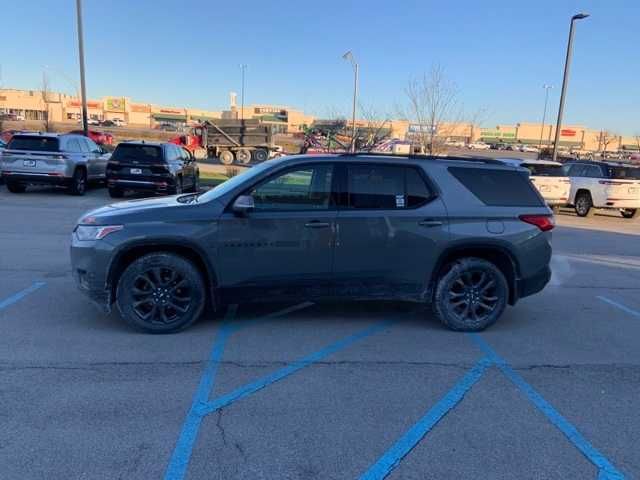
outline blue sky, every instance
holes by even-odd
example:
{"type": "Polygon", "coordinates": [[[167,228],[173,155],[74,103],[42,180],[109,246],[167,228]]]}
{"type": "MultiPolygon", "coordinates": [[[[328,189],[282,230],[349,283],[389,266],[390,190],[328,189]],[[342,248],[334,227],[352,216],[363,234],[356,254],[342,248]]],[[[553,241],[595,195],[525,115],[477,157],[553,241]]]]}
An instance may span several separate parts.
{"type": "MultiPolygon", "coordinates": [[[[246,102],[287,104],[321,116],[334,112],[349,113],[352,83],[352,68],[340,56],[351,49],[361,65],[361,101],[383,114],[394,115],[404,100],[403,88],[437,62],[458,85],[465,112],[487,109],[484,124],[540,121],[544,98],[543,83],[554,84],[550,100],[552,118],[556,116],[569,21],[572,14],[585,10],[593,16],[577,24],[574,56],[564,122],[611,129],[623,134],[640,134],[640,50],[639,43],[640,1],[634,0],[584,1],[567,0],[519,1],[341,1],[307,2],[299,1],[125,0],[84,0],[87,83],[90,98],[119,94],[144,102],[217,110],[228,107],[228,91],[240,89],[240,63],[248,63],[246,102]]],[[[27,0],[3,4],[1,36],[4,46],[0,61],[3,87],[39,88],[44,64],[48,66],[52,87],[71,93],[74,89],[64,75],[78,78],[74,0],[27,0]]]]}

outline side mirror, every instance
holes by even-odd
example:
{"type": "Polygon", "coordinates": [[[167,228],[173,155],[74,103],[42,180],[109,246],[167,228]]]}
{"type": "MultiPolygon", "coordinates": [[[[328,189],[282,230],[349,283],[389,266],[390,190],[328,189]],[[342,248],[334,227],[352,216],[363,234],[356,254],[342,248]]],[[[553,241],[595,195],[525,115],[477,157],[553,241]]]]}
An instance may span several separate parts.
{"type": "Polygon", "coordinates": [[[244,216],[255,208],[255,203],[253,197],[249,195],[241,195],[237,197],[232,206],[232,211],[236,214],[240,216],[244,216]]]}

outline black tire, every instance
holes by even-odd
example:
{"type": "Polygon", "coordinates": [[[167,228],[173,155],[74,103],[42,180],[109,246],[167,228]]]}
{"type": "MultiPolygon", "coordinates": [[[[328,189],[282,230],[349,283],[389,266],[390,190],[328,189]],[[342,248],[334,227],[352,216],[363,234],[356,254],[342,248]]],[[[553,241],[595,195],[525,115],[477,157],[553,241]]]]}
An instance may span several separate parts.
{"type": "Polygon", "coordinates": [[[199,176],[197,173],[194,177],[193,182],[194,182],[192,187],[191,190],[192,193],[199,193],[200,189],[199,180],[199,176]]]}
{"type": "Polygon", "coordinates": [[[621,212],[621,214],[624,218],[629,219],[635,218],[637,215],[638,209],[622,209],[621,212]]]}
{"type": "Polygon", "coordinates": [[[74,173],[69,188],[69,192],[71,195],[82,196],[86,193],[87,183],[87,176],[86,171],[82,168],[77,168],[74,173]]]}
{"type": "Polygon", "coordinates": [[[116,305],[123,320],[135,329],[149,333],[158,334],[173,333],[187,328],[199,318],[206,304],[206,289],[204,280],[200,272],[192,262],[178,255],[160,252],[146,255],[132,262],[123,272],[118,282],[116,294],[116,305]]]}
{"type": "Polygon", "coordinates": [[[112,198],[121,198],[124,196],[124,192],[121,188],[113,187],[112,188],[108,188],[109,196],[112,198]]]}
{"type": "Polygon", "coordinates": [[[256,149],[253,153],[253,158],[255,162],[263,162],[267,160],[268,158],[268,151],[264,149],[256,149]]]}
{"type": "Polygon", "coordinates": [[[505,310],[509,296],[509,287],[504,275],[497,266],[490,262],[479,258],[468,257],[457,260],[446,269],[444,274],[439,278],[436,288],[432,306],[436,316],[442,324],[452,330],[459,331],[481,331],[495,323],[505,310]]]}
{"type": "Polygon", "coordinates": [[[251,150],[241,149],[236,152],[236,159],[242,164],[249,164],[251,161],[251,150]]]}
{"type": "Polygon", "coordinates": [[[7,181],[6,186],[9,192],[14,193],[24,193],[26,190],[26,185],[17,182],[7,181]]]}
{"type": "Polygon", "coordinates": [[[588,217],[592,216],[595,212],[593,205],[591,194],[588,192],[584,191],[578,193],[576,197],[574,207],[577,215],[581,217],[588,217]]]}
{"type": "Polygon", "coordinates": [[[553,212],[554,215],[559,215],[561,211],[560,208],[562,208],[558,205],[552,205],[551,208],[553,212]]]}
{"type": "Polygon", "coordinates": [[[227,165],[232,165],[234,162],[235,158],[234,153],[228,150],[224,150],[220,152],[219,153],[219,159],[222,164],[227,165]]]}
{"type": "Polygon", "coordinates": [[[172,194],[177,195],[182,194],[184,190],[183,189],[183,182],[182,177],[177,177],[175,181],[176,183],[173,189],[172,190],[172,194]]]}

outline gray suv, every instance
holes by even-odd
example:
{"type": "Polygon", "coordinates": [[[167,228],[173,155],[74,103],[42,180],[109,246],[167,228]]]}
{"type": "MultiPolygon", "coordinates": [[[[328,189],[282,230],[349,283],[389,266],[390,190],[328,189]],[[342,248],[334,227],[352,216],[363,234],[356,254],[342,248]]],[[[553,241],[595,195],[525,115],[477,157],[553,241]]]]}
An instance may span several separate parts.
{"type": "Polygon", "coordinates": [[[44,184],[64,186],[68,187],[70,193],[76,195],[84,195],[88,181],[99,180],[104,180],[108,157],[103,149],[88,138],[77,134],[24,133],[14,135],[2,155],[0,169],[8,190],[13,193],[23,193],[29,184],[44,184]]]}
{"type": "Polygon", "coordinates": [[[543,289],[550,277],[552,213],[529,181],[527,170],[484,159],[361,155],[292,156],[264,162],[205,193],[119,203],[94,210],[81,218],[72,235],[72,270],[80,289],[108,311],[114,302],[122,318],[133,327],[152,333],[174,332],[194,323],[208,302],[215,308],[230,302],[281,300],[358,299],[406,300],[431,304],[438,319],[452,330],[478,331],[494,323],[509,304],[543,289]]]}

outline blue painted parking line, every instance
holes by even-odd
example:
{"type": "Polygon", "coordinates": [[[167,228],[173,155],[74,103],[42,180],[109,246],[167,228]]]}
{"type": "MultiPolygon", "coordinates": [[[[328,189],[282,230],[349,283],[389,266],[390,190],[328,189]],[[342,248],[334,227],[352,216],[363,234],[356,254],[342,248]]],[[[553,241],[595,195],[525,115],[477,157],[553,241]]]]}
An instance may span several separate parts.
{"type": "Polygon", "coordinates": [[[34,283],[30,286],[21,291],[20,291],[5,299],[0,301],[0,311],[16,303],[28,295],[43,287],[47,283],[38,281],[34,283]]]}
{"type": "Polygon", "coordinates": [[[620,472],[567,420],[511,367],[504,359],[499,356],[479,334],[471,334],[472,339],[487,356],[503,373],[511,382],[515,384],[536,408],[547,417],[549,421],[557,427],[578,450],[594,465],[598,468],[598,480],[624,480],[624,475],[620,472]]]}
{"type": "Polygon", "coordinates": [[[359,480],[383,480],[415,446],[431,431],[434,426],[458,404],[492,364],[486,357],[478,361],[474,367],[467,372],[463,378],[412,427],[375,463],[361,476],[359,480]]]}
{"type": "Polygon", "coordinates": [[[336,352],[341,350],[362,339],[379,332],[385,329],[394,323],[393,321],[384,321],[343,339],[307,356],[292,363],[258,380],[245,385],[228,394],[220,396],[212,401],[201,405],[199,411],[200,415],[206,415],[214,412],[242,398],[244,398],[270,385],[291,375],[296,372],[317,362],[336,352]]]}
{"type": "Polygon", "coordinates": [[[622,304],[608,298],[604,296],[597,296],[596,298],[617,308],[637,318],[640,318],[640,311],[637,311],[626,306],[622,304]]]}
{"type": "Polygon", "coordinates": [[[226,343],[231,334],[230,323],[235,316],[237,309],[237,305],[231,305],[228,309],[217,337],[212,348],[207,365],[203,373],[182,429],[165,474],[165,479],[179,479],[184,478],[195,441],[203,417],[197,411],[198,406],[207,399],[214,385],[217,368],[222,357],[226,343]]]}

